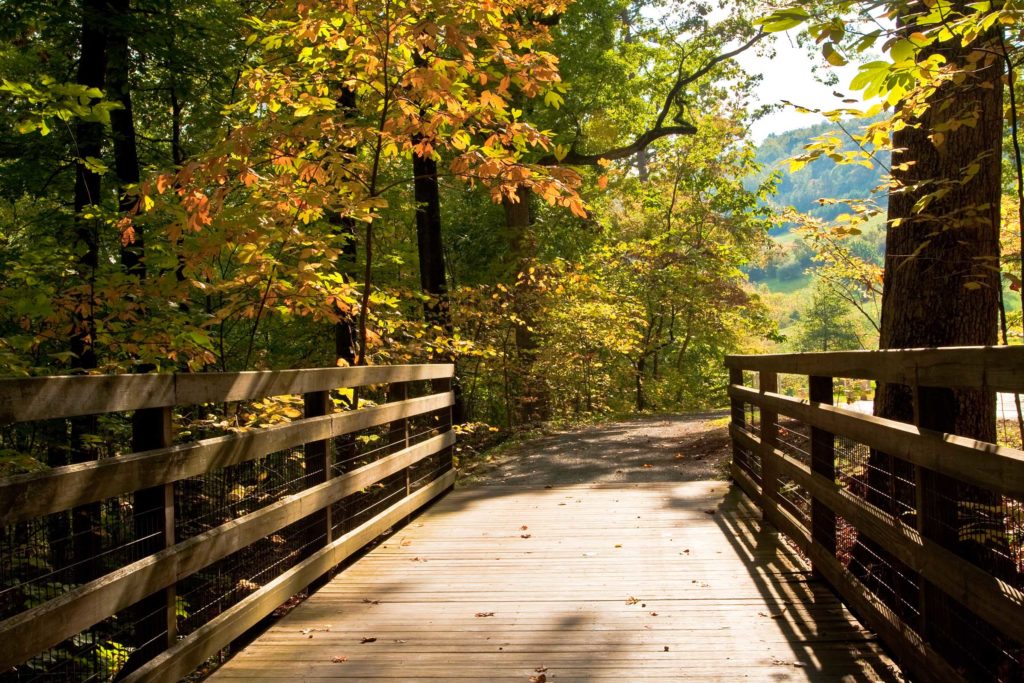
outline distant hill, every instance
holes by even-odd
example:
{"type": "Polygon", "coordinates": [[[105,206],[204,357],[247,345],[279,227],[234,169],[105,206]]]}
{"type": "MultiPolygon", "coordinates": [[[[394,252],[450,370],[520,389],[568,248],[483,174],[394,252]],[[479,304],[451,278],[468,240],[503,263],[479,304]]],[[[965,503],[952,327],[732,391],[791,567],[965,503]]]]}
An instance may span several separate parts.
{"type": "MultiPolygon", "coordinates": [[[[818,159],[795,173],[789,172],[786,161],[804,152],[804,146],[818,136],[834,131],[842,139],[847,139],[835,123],[823,122],[819,124],[768,136],[757,149],[756,158],[762,169],[758,181],[777,169],[783,172],[776,194],[770,202],[778,207],[792,206],[799,211],[824,219],[832,219],[842,213],[849,212],[849,207],[843,204],[821,206],[817,201],[821,198],[866,198],[871,190],[880,183],[884,170],[877,167],[870,169],[860,165],[840,165],[827,158],[818,159]]],[[[850,150],[857,149],[852,141],[848,141],[844,149],[850,150]]],[[[888,164],[888,152],[879,158],[883,163],[888,164]]]]}

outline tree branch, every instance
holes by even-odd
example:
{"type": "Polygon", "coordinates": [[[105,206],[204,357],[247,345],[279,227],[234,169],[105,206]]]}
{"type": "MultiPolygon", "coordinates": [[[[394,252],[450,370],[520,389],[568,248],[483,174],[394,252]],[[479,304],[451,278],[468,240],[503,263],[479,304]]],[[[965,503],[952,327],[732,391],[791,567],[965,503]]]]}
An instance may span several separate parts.
{"type": "Polygon", "coordinates": [[[635,138],[631,143],[595,154],[580,154],[573,147],[561,161],[553,155],[546,156],[539,160],[539,165],[597,165],[600,160],[614,161],[632,156],[643,150],[654,141],[663,137],[678,135],[691,135],[697,132],[696,126],[687,123],[665,126],[665,121],[676,99],[683,88],[709,73],[715,67],[747,50],[769,34],[759,31],[755,36],[734,50],[718,55],[690,74],[683,74],[681,64],[679,74],[665,99],[659,114],[652,127],[635,138]]]}

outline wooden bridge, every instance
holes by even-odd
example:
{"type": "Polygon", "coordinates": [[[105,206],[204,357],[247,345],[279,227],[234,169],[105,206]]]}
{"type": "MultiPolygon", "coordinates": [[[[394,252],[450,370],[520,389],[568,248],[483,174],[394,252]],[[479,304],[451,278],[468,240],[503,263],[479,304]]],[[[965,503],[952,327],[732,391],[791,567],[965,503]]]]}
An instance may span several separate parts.
{"type": "Polygon", "coordinates": [[[5,443],[48,452],[51,467],[0,479],[0,678],[7,680],[178,680],[214,669],[214,679],[485,680],[531,681],[648,680],[900,680],[899,670],[919,680],[1019,680],[1023,677],[1024,452],[833,407],[837,377],[905,384],[917,397],[922,387],[955,387],[987,392],[1020,390],[1024,380],[1024,348],[869,352],[730,358],[734,482],[483,486],[453,490],[450,366],[431,365],[241,373],[28,379],[0,381],[0,415],[5,443]],[[935,518],[956,529],[938,535],[935,518]]]}

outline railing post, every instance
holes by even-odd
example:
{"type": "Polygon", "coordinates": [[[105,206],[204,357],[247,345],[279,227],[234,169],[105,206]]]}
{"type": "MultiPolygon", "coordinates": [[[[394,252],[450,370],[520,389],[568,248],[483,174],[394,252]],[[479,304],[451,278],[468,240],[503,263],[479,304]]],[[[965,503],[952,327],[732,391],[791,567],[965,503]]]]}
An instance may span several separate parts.
{"type": "MultiPolygon", "coordinates": [[[[453,408],[450,406],[439,412],[439,431],[443,433],[452,429],[453,425],[453,408]]],[[[453,382],[452,378],[444,378],[440,379],[432,380],[431,384],[433,393],[444,393],[452,390],[453,382]]],[[[441,452],[440,457],[440,464],[443,472],[450,471],[453,467],[453,447],[448,447],[441,452]]]]}
{"type": "MultiPolygon", "coordinates": [[[[126,675],[177,642],[177,588],[173,584],[166,589],[159,591],[140,601],[137,608],[139,619],[136,625],[136,648],[117,676],[126,675]]],[[[174,487],[173,482],[134,492],[133,501],[136,539],[146,539],[140,549],[148,555],[175,545],[175,528],[174,487]]],[[[173,406],[135,410],[132,417],[132,450],[137,452],[167,447],[173,445],[173,406]]]]}
{"type": "MultiPolygon", "coordinates": [[[[812,427],[810,451],[812,473],[819,475],[831,483],[835,481],[836,474],[835,461],[835,438],[832,433],[820,428],[812,427]]],[[[811,526],[812,542],[822,546],[830,555],[835,556],[836,548],[836,514],[818,498],[813,497],[811,508],[811,526]]],[[[809,398],[811,402],[830,405],[834,405],[834,383],[832,377],[811,375],[809,379],[809,398]]]]}
{"type": "MultiPolygon", "coordinates": [[[[388,434],[389,442],[392,447],[391,451],[396,452],[410,445],[410,431],[408,418],[403,418],[389,423],[388,434]]],[[[409,392],[409,384],[405,382],[397,382],[389,385],[387,399],[389,403],[407,400],[409,392]]],[[[405,484],[405,497],[411,494],[411,477],[410,468],[406,466],[404,470],[405,484]]]]}
{"type": "MultiPolygon", "coordinates": [[[[744,409],[743,402],[736,398],[730,397],[730,409],[731,423],[737,427],[744,428],[744,409]]],[[[743,386],[744,382],[743,369],[732,367],[729,370],[729,385],[743,386]]],[[[732,468],[738,467],[739,446],[735,439],[732,439],[732,468]]]]}
{"type": "MultiPolygon", "coordinates": [[[[778,413],[760,407],[760,416],[761,461],[762,481],[762,493],[764,500],[763,513],[779,502],[778,486],[778,474],[775,465],[774,451],[778,442],[778,413]]],[[[763,370],[759,372],[759,393],[777,393],[778,387],[778,380],[777,373],[763,370]]]]}
{"type": "MultiPolygon", "coordinates": [[[[304,445],[304,460],[306,476],[306,484],[303,488],[309,488],[327,481],[331,476],[333,463],[331,439],[309,442],[304,445]]],[[[332,542],[332,506],[328,505],[325,509],[312,513],[308,532],[310,543],[307,549],[310,554],[332,542]]],[[[334,411],[329,391],[318,391],[303,394],[304,417],[309,418],[327,415],[334,411]]],[[[329,574],[325,574],[312,583],[309,588],[314,591],[329,580],[329,574]]]]}

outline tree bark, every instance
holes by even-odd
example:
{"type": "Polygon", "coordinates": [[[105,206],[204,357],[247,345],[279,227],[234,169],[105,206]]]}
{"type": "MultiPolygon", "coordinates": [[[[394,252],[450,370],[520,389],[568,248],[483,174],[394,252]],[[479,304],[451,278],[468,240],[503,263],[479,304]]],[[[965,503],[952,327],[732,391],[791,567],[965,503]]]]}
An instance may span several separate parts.
{"type": "MultiPolygon", "coordinates": [[[[71,364],[74,371],[85,372],[97,368],[94,282],[99,261],[99,219],[84,216],[87,207],[100,204],[101,177],[87,167],[81,160],[101,157],[104,131],[101,123],[81,121],[75,125],[73,155],[77,158],[74,193],[76,247],[82,252],[78,262],[79,276],[85,286],[79,313],[74,316],[70,348],[73,354],[71,364]]],[[[80,55],[75,83],[92,88],[103,89],[107,62],[107,42],[103,21],[109,9],[105,0],[86,0],[83,7],[80,55]]],[[[101,543],[99,527],[100,507],[97,503],[77,507],[72,510],[72,549],[74,564],[74,580],[79,583],[87,582],[95,577],[101,543]]],[[[72,463],[88,462],[97,458],[97,453],[86,437],[98,433],[98,424],[95,416],[72,418],[70,426],[70,450],[72,463]]]]}
{"type": "MultiPolygon", "coordinates": [[[[893,176],[903,189],[890,194],[879,345],[881,349],[997,344],[1002,131],[1002,63],[997,53],[968,55],[978,46],[991,51],[999,45],[994,32],[967,48],[946,44],[936,49],[963,72],[963,82],[943,85],[931,98],[929,108],[915,123],[894,133],[893,176]],[[976,118],[974,125],[954,127],[947,124],[965,118],[976,118]],[[975,161],[981,170],[971,179],[964,171],[975,161]],[[921,211],[926,194],[942,192],[921,211]]],[[[978,512],[967,530],[963,503],[1001,506],[999,496],[910,465],[881,452],[871,451],[868,473],[868,501],[914,526],[925,535],[996,574],[1005,575],[982,527],[1003,531],[999,516],[978,520],[978,512]]],[[[878,386],[875,415],[990,442],[996,440],[995,394],[985,391],[920,387],[909,386],[889,384],[878,386]]],[[[949,599],[924,581],[920,595],[901,579],[902,569],[870,568],[870,554],[881,549],[864,537],[857,563],[896,591],[904,603],[915,604],[921,599],[925,635],[956,661],[958,652],[983,645],[980,639],[966,635],[961,643],[950,639],[957,630],[948,618],[949,599]]],[[[909,19],[905,30],[914,30],[909,19]]]]}
{"type": "MultiPolygon", "coordinates": [[[[412,160],[414,179],[414,198],[416,205],[417,242],[421,289],[430,299],[424,303],[424,315],[426,323],[440,328],[449,339],[454,333],[446,275],[437,162],[432,157],[424,157],[414,154],[412,160]]],[[[463,424],[465,417],[464,399],[461,384],[456,376],[452,382],[452,389],[455,395],[455,404],[452,410],[452,419],[455,424],[463,424]]],[[[441,360],[454,363],[455,357],[446,357],[441,360]]]]}
{"type": "MultiPolygon", "coordinates": [[[[118,181],[119,213],[128,217],[136,207],[138,196],[130,187],[138,184],[140,176],[136,134],[129,77],[130,73],[129,46],[129,0],[109,0],[108,64],[106,80],[108,98],[119,103],[121,108],[112,111],[110,116],[115,173],[118,181]]],[[[144,261],[144,238],[142,227],[136,223],[133,227],[134,238],[129,242],[122,239],[121,262],[126,272],[136,275],[140,280],[145,278],[146,268],[144,261]]]]}
{"type": "MultiPolygon", "coordinates": [[[[517,408],[521,422],[545,421],[550,418],[550,398],[545,381],[537,374],[535,365],[538,348],[537,334],[531,329],[534,318],[533,303],[526,297],[521,297],[521,304],[516,312],[520,320],[515,329],[515,339],[518,358],[519,379],[517,408]]],[[[528,187],[520,186],[517,190],[518,201],[505,200],[503,204],[510,247],[508,263],[512,278],[516,278],[531,260],[536,251],[531,231],[534,220],[531,208],[532,193],[528,187]]]]}

